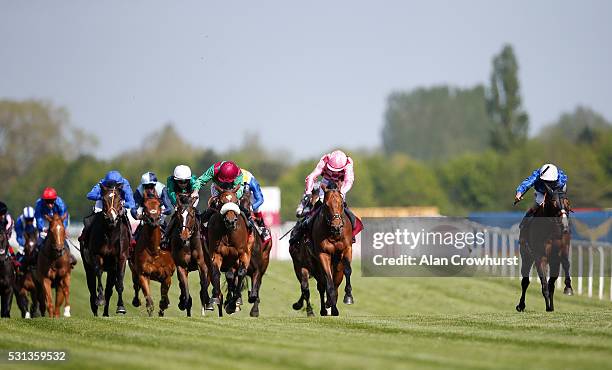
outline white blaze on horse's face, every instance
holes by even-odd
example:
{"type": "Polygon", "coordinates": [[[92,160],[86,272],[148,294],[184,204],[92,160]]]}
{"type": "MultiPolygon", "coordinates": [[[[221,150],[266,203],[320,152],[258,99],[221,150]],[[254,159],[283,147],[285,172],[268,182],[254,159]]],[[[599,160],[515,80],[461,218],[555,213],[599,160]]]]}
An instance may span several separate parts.
{"type": "Polygon", "coordinates": [[[225,198],[229,201],[231,202],[232,201],[232,197],[231,194],[227,194],[225,198]]]}

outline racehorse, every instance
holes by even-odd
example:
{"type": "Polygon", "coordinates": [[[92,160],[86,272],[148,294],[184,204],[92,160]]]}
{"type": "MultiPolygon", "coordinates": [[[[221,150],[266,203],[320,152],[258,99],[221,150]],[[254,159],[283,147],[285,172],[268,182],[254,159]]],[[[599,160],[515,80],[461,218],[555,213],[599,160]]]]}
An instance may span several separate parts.
{"type": "Polygon", "coordinates": [[[35,274],[38,256],[38,252],[37,248],[39,236],[37,227],[26,228],[24,235],[24,257],[18,272],[17,271],[16,286],[17,302],[23,318],[37,317],[40,313],[39,302],[39,295],[40,285],[35,278],[35,274]],[[30,296],[31,304],[28,301],[28,292],[30,296]]]}
{"type": "Polygon", "coordinates": [[[200,233],[200,227],[195,207],[194,205],[197,198],[181,195],[177,200],[177,206],[174,216],[177,220],[172,224],[176,225],[170,231],[170,243],[173,259],[177,269],[177,275],[181,292],[178,306],[181,311],[186,310],[187,316],[191,317],[192,298],[189,292],[188,277],[188,273],[195,270],[199,271],[200,287],[201,314],[204,315],[206,310],[214,310],[214,307],[210,301],[208,290],[210,279],[210,272],[207,263],[209,258],[203,245],[200,233]]]}
{"type": "MultiPolygon", "coordinates": [[[[263,241],[259,233],[254,232],[254,241],[249,266],[247,270],[247,274],[251,279],[251,289],[248,295],[248,301],[253,304],[250,313],[250,317],[259,317],[259,304],[260,302],[259,293],[263,277],[268,267],[270,258],[270,254],[272,247],[272,241],[264,245],[263,241]]],[[[243,195],[240,200],[240,204],[244,209],[251,210],[251,192],[248,188],[244,188],[243,195]]]]}
{"type": "Polygon", "coordinates": [[[0,224],[0,317],[5,318],[10,318],[10,313],[15,286],[15,268],[9,252],[8,235],[3,225],[0,224]]]}
{"type": "Polygon", "coordinates": [[[247,270],[250,265],[251,255],[254,242],[254,238],[249,229],[246,216],[241,211],[236,193],[239,189],[239,185],[230,190],[225,190],[215,185],[219,195],[217,199],[221,209],[213,214],[208,223],[208,248],[212,262],[213,301],[218,305],[220,317],[222,314],[223,298],[220,287],[220,278],[221,272],[225,272],[228,288],[228,295],[225,308],[228,315],[236,312],[244,278],[247,274],[247,270]]]}
{"type": "Polygon", "coordinates": [[[346,273],[347,278],[345,304],[349,296],[352,304],[352,288],[350,283],[352,252],[352,242],[353,232],[351,223],[344,209],[344,200],[337,184],[331,182],[328,186],[321,184],[324,194],[323,204],[314,217],[312,227],[312,239],[314,243],[314,252],[320,262],[325,278],[325,290],[327,295],[324,308],[322,300],[321,305],[321,315],[326,315],[326,308],[330,308],[332,316],[338,316],[339,312],[336,305],[337,303],[338,289],[346,273]]]}
{"type": "Polygon", "coordinates": [[[143,206],[142,223],[138,239],[136,243],[133,260],[130,264],[135,295],[132,302],[135,307],[140,306],[140,300],[138,297],[139,290],[142,289],[146,302],[147,313],[151,316],[154,309],[153,300],[151,295],[150,280],[161,282],[161,299],[159,303],[159,316],[164,316],[164,310],[167,309],[170,303],[168,294],[175,269],[175,264],[170,251],[160,250],[161,232],[161,228],[160,224],[162,212],[161,207],[161,202],[154,190],[145,192],[143,206]]]}
{"type": "Polygon", "coordinates": [[[64,317],[70,317],[70,295],[71,273],[72,268],[70,251],[65,245],[66,234],[63,222],[67,216],[66,213],[62,218],[56,213],[52,216],[46,215],[45,217],[49,223],[48,234],[43,243],[38,254],[36,269],[36,278],[42,289],[42,294],[40,300],[41,315],[44,316],[45,310],[45,303],[49,317],[59,318],[61,306],[64,305],[64,317]],[[53,286],[56,290],[55,306],[53,303],[52,291],[53,286]]]}
{"type": "Polygon", "coordinates": [[[98,317],[98,306],[104,306],[103,316],[109,316],[109,307],[114,287],[117,291],[118,299],[116,313],[121,314],[126,314],[123,298],[125,268],[131,236],[131,231],[124,208],[121,201],[121,185],[109,186],[100,185],[102,190],[103,206],[102,212],[96,213],[92,222],[91,229],[81,252],[87,278],[87,283],[90,294],[90,305],[93,315],[98,317]],[[107,272],[105,290],[102,284],[102,273],[107,272]]]}
{"type": "Polygon", "coordinates": [[[565,192],[558,190],[553,190],[547,186],[543,204],[538,207],[528,225],[525,225],[524,238],[520,244],[520,251],[522,263],[521,273],[522,277],[521,285],[522,291],[519,303],[516,307],[517,311],[521,312],[525,310],[525,294],[529,284],[529,278],[531,267],[535,265],[542,288],[542,294],[545,301],[546,311],[550,312],[554,311],[553,297],[555,288],[555,283],[559,275],[561,255],[568,252],[570,244],[569,225],[567,219],[567,214],[570,210],[568,201],[565,197],[565,192]],[[546,281],[546,268],[548,264],[550,278],[546,281]]]}

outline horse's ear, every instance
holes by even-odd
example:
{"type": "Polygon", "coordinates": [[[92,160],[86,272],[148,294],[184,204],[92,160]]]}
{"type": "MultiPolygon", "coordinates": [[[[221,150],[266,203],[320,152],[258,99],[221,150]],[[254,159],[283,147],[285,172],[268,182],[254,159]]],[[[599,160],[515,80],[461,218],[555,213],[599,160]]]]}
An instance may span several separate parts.
{"type": "Polygon", "coordinates": [[[107,188],[104,184],[100,184],[100,188],[101,188],[103,194],[107,192],[108,190],[108,186],[107,188]]]}
{"type": "Polygon", "coordinates": [[[214,188],[218,193],[222,193],[223,191],[223,189],[219,186],[216,184],[214,184],[214,188]]]}
{"type": "Polygon", "coordinates": [[[51,222],[53,219],[51,216],[47,214],[46,216],[45,214],[45,219],[49,222],[51,222]]]}
{"type": "Polygon", "coordinates": [[[327,185],[325,184],[321,184],[320,187],[324,192],[327,192],[327,185]]]}
{"type": "Polygon", "coordinates": [[[237,193],[241,186],[241,184],[237,184],[231,191],[231,192],[236,193],[237,193]]]}

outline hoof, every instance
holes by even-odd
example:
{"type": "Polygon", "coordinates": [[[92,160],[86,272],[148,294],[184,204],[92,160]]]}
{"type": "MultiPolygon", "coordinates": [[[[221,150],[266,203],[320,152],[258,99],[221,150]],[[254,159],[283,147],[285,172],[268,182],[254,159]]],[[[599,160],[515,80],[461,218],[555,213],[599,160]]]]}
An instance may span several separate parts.
{"type": "Polygon", "coordinates": [[[126,314],[127,312],[124,306],[118,306],[116,310],[116,313],[119,314],[126,314]]]}
{"type": "Polygon", "coordinates": [[[251,310],[250,312],[250,316],[253,317],[259,317],[259,310],[251,310]]]}
{"type": "Polygon", "coordinates": [[[307,308],[307,317],[314,317],[315,315],[312,309],[308,310],[307,308]]]}
{"type": "Polygon", "coordinates": [[[152,306],[148,306],[147,308],[147,312],[149,317],[153,317],[152,316],[154,310],[154,307],[152,306]]]}
{"type": "Polygon", "coordinates": [[[571,286],[569,287],[565,287],[564,292],[563,290],[564,295],[572,296],[574,295],[572,287],[571,286]]]}
{"type": "Polygon", "coordinates": [[[303,302],[301,301],[297,301],[299,302],[295,302],[292,306],[293,309],[296,310],[301,310],[303,307],[303,302]]]}
{"type": "Polygon", "coordinates": [[[554,308],[552,307],[550,307],[545,309],[547,310],[545,311],[550,312],[554,312],[554,308]]]}
{"type": "Polygon", "coordinates": [[[26,312],[24,318],[29,319],[31,318],[31,316],[30,312],[26,312]]]}
{"type": "Polygon", "coordinates": [[[159,318],[160,317],[164,317],[164,311],[160,309],[158,313],[159,318]]]}
{"type": "Polygon", "coordinates": [[[526,306],[524,304],[520,304],[516,306],[516,310],[519,312],[524,312],[526,306]]]}
{"type": "Polygon", "coordinates": [[[140,299],[139,299],[136,297],[134,297],[132,301],[132,305],[135,307],[140,307],[141,303],[140,299]]]}
{"type": "Polygon", "coordinates": [[[352,305],[354,303],[354,299],[353,299],[352,295],[345,295],[343,301],[344,304],[348,305],[352,305]]]}
{"type": "Polygon", "coordinates": [[[336,306],[332,306],[331,309],[331,315],[334,316],[339,316],[339,312],[336,306]]]}
{"type": "Polygon", "coordinates": [[[71,317],[71,313],[70,306],[66,306],[64,309],[64,311],[63,316],[66,317],[71,317]]]}
{"type": "Polygon", "coordinates": [[[219,298],[212,298],[210,301],[209,305],[213,306],[214,308],[214,305],[219,305],[221,302],[219,298]]]}
{"type": "Polygon", "coordinates": [[[241,296],[240,295],[236,301],[236,305],[239,306],[243,305],[243,301],[241,296]]]}
{"type": "Polygon", "coordinates": [[[206,310],[208,310],[204,307],[202,307],[201,310],[201,316],[206,316],[206,310]]]}
{"type": "Polygon", "coordinates": [[[184,299],[180,298],[179,300],[178,307],[180,311],[184,311],[186,307],[184,299]]]}
{"type": "Polygon", "coordinates": [[[258,298],[256,297],[258,296],[253,296],[249,295],[248,300],[249,303],[252,304],[256,302],[258,298]]]}
{"type": "Polygon", "coordinates": [[[214,311],[215,309],[215,305],[211,300],[211,302],[205,305],[205,310],[210,311],[214,311]]]}
{"type": "Polygon", "coordinates": [[[327,309],[321,309],[320,312],[320,316],[328,316],[328,314],[327,309]]]}

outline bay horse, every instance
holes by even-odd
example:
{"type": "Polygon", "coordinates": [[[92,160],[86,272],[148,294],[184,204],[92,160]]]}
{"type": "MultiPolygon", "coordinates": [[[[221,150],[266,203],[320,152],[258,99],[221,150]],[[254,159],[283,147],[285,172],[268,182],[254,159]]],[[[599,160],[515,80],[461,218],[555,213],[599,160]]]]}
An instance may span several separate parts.
{"type": "Polygon", "coordinates": [[[179,195],[175,212],[173,217],[176,217],[173,229],[166,232],[171,233],[169,237],[173,260],[176,267],[178,281],[181,292],[178,306],[181,311],[186,310],[187,316],[191,318],[192,298],[189,292],[188,276],[189,272],[197,270],[199,274],[200,286],[201,316],[204,316],[206,310],[214,310],[214,307],[210,300],[208,289],[210,282],[209,258],[203,244],[200,232],[200,226],[196,211],[195,204],[197,198],[186,195],[179,195]]]}
{"type": "Polygon", "coordinates": [[[221,272],[225,272],[226,279],[228,284],[228,295],[225,307],[227,313],[232,314],[236,312],[244,278],[247,274],[251,259],[252,250],[254,242],[254,236],[250,233],[246,216],[241,212],[238,199],[236,194],[240,186],[240,184],[230,190],[225,190],[216,185],[216,190],[220,193],[216,200],[221,209],[213,213],[208,223],[208,249],[211,257],[212,265],[213,300],[218,306],[220,317],[222,314],[223,298],[220,287],[220,280],[221,272]]]}
{"type": "MultiPolygon", "coordinates": [[[[272,247],[272,240],[268,243],[264,244],[263,240],[258,232],[254,232],[254,239],[249,266],[247,270],[247,274],[251,279],[251,289],[248,293],[248,301],[253,305],[250,312],[250,317],[259,317],[259,306],[260,300],[259,293],[263,277],[268,267],[270,258],[270,254],[272,247]]],[[[251,191],[246,186],[240,200],[240,204],[244,209],[251,210],[251,191]]]]}
{"type": "Polygon", "coordinates": [[[38,316],[40,314],[39,297],[40,285],[35,278],[35,274],[38,256],[38,248],[39,236],[38,229],[33,226],[27,226],[24,232],[24,257],[17,274],[16,283],[17,302],[21,313],[22,318],[29,318],[38,316]],[[31,303],[29,303],[28,294],[29,294],[31,303]]]}
{"type": "MultiPolygon", "coordinates": [[[[353,232],[351,223],[344,209],[344,200],[337,184],[332,182],[328,185],[322,184],[321,186],[324,191],[323,204],[314,217],[312,225],[312,240],[314,244],[314,252],[317,257],[325,278],[325,292],[327,296],[324,303],[323,291],[319,290],[321,301],[321,315],[325,316],[329,307],[332,316],[338,316],[339,312],[337,308],[338,289],[346,273],[347,281],[345,291],[347,295],[351,297],[350,303],[352,303],[352,288],[350,283],[352,252],[352,242],[353,232]]],[[[345,295],[345,304],[348,299],[345,295]]]]}
{"type": "Polygon", "coordinates": [[[133,261],[129,264],[132,272],[132,277],[135,294],[132,302],[135,307],[140,306],[140,300],[137,296],[141,288],[146,301],[147,314],[151,317],[154,309],[153,299],[151,295],[150,280],[161,282],[161,299],[159,303],[159,310],[158,314],[160,317],[164,316],[164,310],[168,308],[170,301],[168,295],[175,269],[175,264],[170,252],[165,250],[160,250],[161,232],[161,228],[160,224],[162,212],[161,205],[161,201],[154,190],[150,191],[145,191],[139,236],[136,242],[133,261]]]}
{"type": "Polygon", "coordinates": [[[9,250],[8,233],[7,235],[4,225],[0,224],[0,317],[5,318],[10,318],[10,313],[15,287],[15,268],[9,250]]]}
{"type": "Polygon", "coordinates": [[[45,217],[49,223],[47,236],[43,242],[38,254],[36,268],[36,279],[42,288],[42,292],[40,302],[41,315],[44,316],[46,307],[49,317],[59,318],[61,306],[64,305],[63,317],[70,317],[70,295],[71,273],[72,268],[70,250],[65,246],[66,234],[64,224],[67,214],[61,217],[56,212],[53,216],[47,215],[45,217]],[[55,305],[53,302],[52,291],[55,286],[56,292],[55,305]]]}
{"type": "Polygon", "coordinates": [[[568,254],[570,243],[569,225],[566,214],[570,211],[569,202],[562,190],[552,190],[547,184],[543,204],[537,208],[525,230],[523,239],[520,243],[520,253],[522,262],[521,273],[522,277],[521,284],[522,291],[519,303],[516,307],[517,311],[521,312],[525,310],[525,294],[530,282],[529,277],[531,269],[534,264],[539,278],[547,312],[554,312],[554,303],[553,299],[556,281],[559,276],[561,260],[564,253],[568,254]],[[547,265],[549,269],[549,280],[546,279],[547,265]]]}
{"type": "Polygon", "coordinates": [[[101,185],[103,205],[103,210],[95,214],[89,234],[81,252],[87,279],[87,283],[90,294],[90,307],[94,316],[98,316],[98,306],[104,306],[103,316],[109,316],[109,307],[114,287],[118,295],[116,314],[127,314],[123,301],[124,277],[129,245],[131,240],[131,229],[121,199],[121,185],[111,186],[101,185]],[[105,289],[103,289],[102,278],[103,272],[107,272],[105,289]]]}

